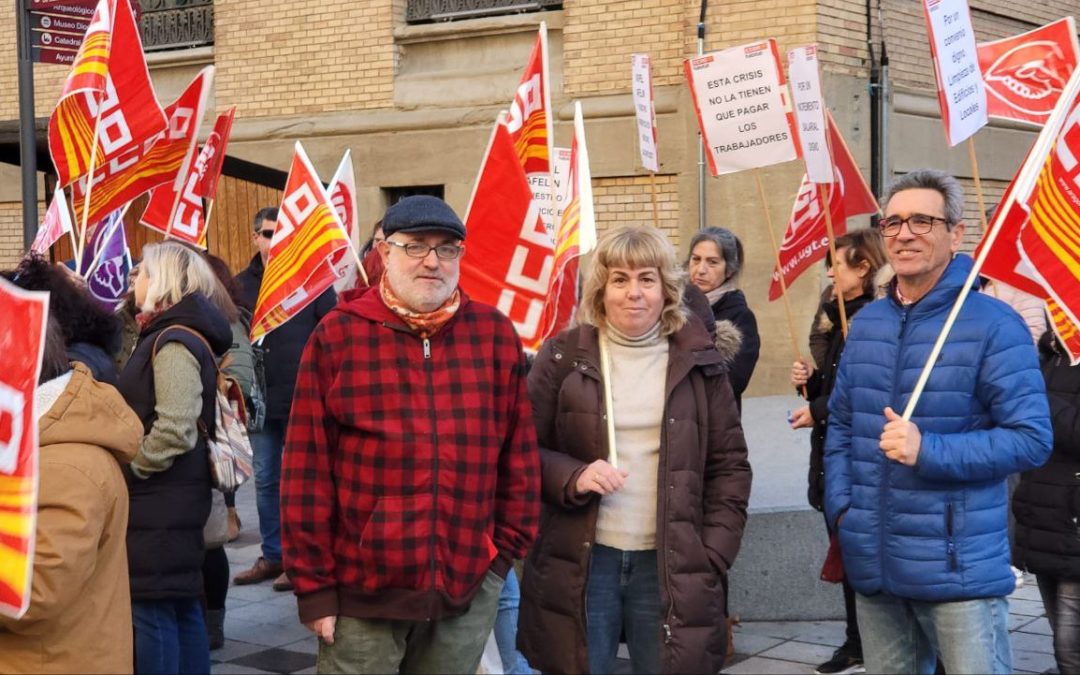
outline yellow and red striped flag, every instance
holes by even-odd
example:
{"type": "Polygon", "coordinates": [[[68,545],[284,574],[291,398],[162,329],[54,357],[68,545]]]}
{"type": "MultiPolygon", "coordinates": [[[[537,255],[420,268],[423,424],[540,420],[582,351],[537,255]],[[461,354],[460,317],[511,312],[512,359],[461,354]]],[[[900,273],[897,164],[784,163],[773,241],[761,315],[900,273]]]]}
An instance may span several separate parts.
{"type": "Polygon", "coordinates": [[[255,342],[293,317],[331,286],[337,275],[331,263],[332,254],[350,245],[347,235],[326,191],[301,144],[297,141],[254,314],[250,339],[255,342]]]}
{"type": "Polygon", "coordinates": [[[0,371],[0,615],[19,618],[28,610],[31,594],[37,509],[38,467],[38,430],[34,398],[43,354],[49,299],[49,293],[25,291],[0,278],[0,315],[6,318],[0,325],[0,351],[3,355],[0,371]]]}
{"type": "MultiPolygon", "coordinates": [[[[193,80],[179,97],[164,110],[169,121],[167,128],[158,134],[108,162],[96,166],[87,222],[96,223],[142,194],[171,181],[176,185],[186,174],[185,168],[197,139],[214,75],[214,66],[206,66],[193,80]]],[[[74,183],[74,203],[79,206],[85,198],[89,176],[83,176],[74,183]]]]}
{"type": "Polygon", "coordinates": [[[91,172],[91,157],[96,167],[139,149],[145,141],[165,129],[168,121],[155,95],[146,64],[141,41],[129,0],[100,0],[61,93],[61,97],[49,121],[48,137],[50,153],[62,187],[91,172]],[[95,134],[97,149],[94,153],[95,134]]]}
{"type": "Polygon", "coordinates": [[[541,23],[536,42],[510,107],[508,119],[506,125],[518,156],[527,175],[534,174],[549,174],[551,169],[552,117],[550,100],[547,37],[546,23],[541,23]]]}
{"type": "Polygon", "coordinates": [[[580,102],[575,102],[574,131],[568,180],[570,184],[569,198],[557,230],[555,241],[555,273],[549,293],[547,312],[546,335],[554,335],[568,326],[572,320],[579,296],[578,281],[578,258],[590,252],[595,248],[597,239],[590,167],[580,102]]]}

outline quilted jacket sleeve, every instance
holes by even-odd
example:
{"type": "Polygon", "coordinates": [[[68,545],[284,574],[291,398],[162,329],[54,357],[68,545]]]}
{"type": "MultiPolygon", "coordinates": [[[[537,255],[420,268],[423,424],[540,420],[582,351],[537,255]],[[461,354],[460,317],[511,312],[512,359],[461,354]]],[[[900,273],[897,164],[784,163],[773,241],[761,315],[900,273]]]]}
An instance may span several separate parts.
{"type": "Polygon", "coordinates": [[[827,519],[835,528],[837,520],[848,508],[851,502],[851,431],[852,411],[849,388],[849,373],[845,361],[841,360],[828,406],[829,412],[829,419],[824,456],[825,466],[825,510],[827,519]]]}
{"type": "Polygon", "coordinates": [[[558,359],[570,357],[555,347],[560,338],[546,340],[538,354],[528,378],[528,389],[540,452],[541,466],[541,496],[546,503],[565,509],[576,508],[588,502],[590,495],[578,496],[575,489],[577,478],[588,464],[557,450],[556,425],[559,391],[562,383],[558,381],[559,373],[558,359]]]}
{"type": "Polygon", "coordinates": [[[989,413],[991,428],[953,434],[925,433],[915,469],[925,478],[944,481],[977,482],[1001,479],[1009,475],[1041,466],[1049,457],[1053,441],[1045,385],[1028,330],[1016,314],[996,320],[986,341],[977,378],[976,394],[989,413]]]}
{"type": "Polygon", "coordinates": [[[714,377],[708,382],[709,391],[708,408],[710,417],[707,456],[704,471],[704,514],[702,538],[712,562],[724,573],[731,567],[739,550],[747,516],[746,512],[751,486],[752,475],[738,409],[727,377],[714,377]]]}

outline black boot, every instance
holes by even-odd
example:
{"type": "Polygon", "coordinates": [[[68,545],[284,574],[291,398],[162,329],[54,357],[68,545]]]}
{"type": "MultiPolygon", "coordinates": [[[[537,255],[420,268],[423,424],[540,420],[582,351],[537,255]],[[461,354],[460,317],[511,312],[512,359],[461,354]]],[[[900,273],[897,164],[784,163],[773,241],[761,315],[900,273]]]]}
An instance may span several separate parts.
{"type": "Polygon", "coordinates": [[[205,618],[206,622],[206,628],[209,644],[209,649],[214,650],[222,648],[225,642],[224,629],[225,609],[207,610],[205,618]]]}

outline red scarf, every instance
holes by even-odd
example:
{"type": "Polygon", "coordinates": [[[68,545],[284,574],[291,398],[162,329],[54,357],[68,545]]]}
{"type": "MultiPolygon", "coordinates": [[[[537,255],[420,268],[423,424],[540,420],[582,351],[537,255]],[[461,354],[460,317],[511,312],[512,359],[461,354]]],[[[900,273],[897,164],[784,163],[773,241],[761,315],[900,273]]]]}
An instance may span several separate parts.
{"type": "Polygon", "coordinates": [[[385,305],[407,324],[414,331],[423,339],[429,338],[444,326],[454,315],[460,306],[460,290],[456,288],[449,298],[438,308],[428,313],[417,312],[407,308],[392,290],[387,280],[387,275],[383,274],[379,284],[380,295],[385,305]]]}

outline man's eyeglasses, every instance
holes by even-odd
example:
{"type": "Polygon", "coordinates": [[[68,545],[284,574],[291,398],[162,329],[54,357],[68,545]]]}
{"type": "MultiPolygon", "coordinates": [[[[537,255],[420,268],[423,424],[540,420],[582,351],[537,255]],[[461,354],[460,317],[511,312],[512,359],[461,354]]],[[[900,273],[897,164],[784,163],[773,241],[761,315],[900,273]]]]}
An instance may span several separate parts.
{"type": "Polygon", "coordinates": [[[262,230],[257,233],[265,239],[269,240],[273,238],[275,230],[271,229],[265,229],[267,230],[262,230]]]}
{"type": "Polygon", "coordinates": [[[421,242],[417,242],[401,243],[393,240],[385,239],[387,244],[403,249],[408,257],[422,259],[427,257],[430,251],[434,250],[438,259],[443,260],[454,260],[460,257],[464,251],[464,246],[452,244],[444,244],[434,247],[421,242]]]}
{"type": "Polygon", "coordinates": [[[895,216],[878,220],[878,226],[883,236],[888,237],[898,236],[905,222],[913,235],[920,235],[930,233],[935,223],[940,222],[947,226],[951,223],[947,219],[921,214],[913,214],[906,218],[895,216]]]}

